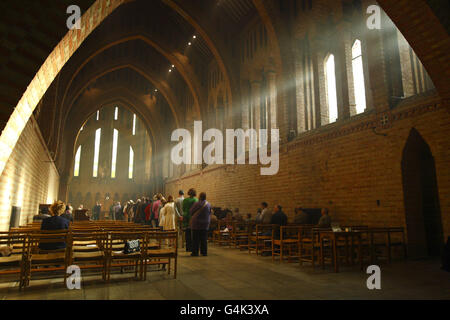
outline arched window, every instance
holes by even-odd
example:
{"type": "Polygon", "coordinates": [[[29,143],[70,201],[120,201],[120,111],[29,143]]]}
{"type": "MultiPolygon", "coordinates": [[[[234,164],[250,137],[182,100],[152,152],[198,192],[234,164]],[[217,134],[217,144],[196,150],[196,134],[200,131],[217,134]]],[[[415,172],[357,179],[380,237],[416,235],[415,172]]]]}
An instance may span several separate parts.
{"type": "Polygon", "coordinates": [[[134,114],[133,117],[133,123],[132,134],[135,135],[136,133],[136,114],[134,114]]]}
{"type": "Polygon", "coordinates": [[[75,157],[74,170],[74,177],[78,177],[79,175],[80,164],[81,152],[81,145],[80,145],[77,150],[75,157]]]}
{"type": "Polygon", "coordinates": [[[111,178],[115,178],[116,176],[116,172],[117,154],[118,134],[118,130],[114,129],[113,136],[112,156],[111,169],[111,178]]]}
{"type": "Polygon", "coordinates": [[[101,128],[99,128],[98,130],[97,128],[95,135],[94,154],[93,173],[93,177],[97,177],[98,175],[98,168],[99,158],[100,144],[101,132],[101,128]]]}
{"type": "Polygon", "coordinates": [[[114,116],[114,120],[118,120],[118,107],[115,107],[114,116]]]}
{"type": "Polygon", "coordinates": [[[333,54],[330,54],[327,58],[325,62],[326,87],[327,89],[327,97],[329,116],[329,123],[336,122],[338,114],[337,103],[336,79],[335,70],[335,58],[333,54]]]}
{"type": "Polygon", "coordinates": [[[98,109],[96,115],[96,120],[99,121],[100,112],[98,109]]]}
{"type": "Polygon", "coordinates": [[[129,179],[133,179],[133,175],[134,159],[134,152],[132,146],[130,146],[129,161],[129,168],[128,177],[129,179]]]}
{"type": "Polygon", "coordinates": [[[363,66],[361,44],[361,40],[356,40],[352,47],[352,67],[353,71],[354,91],[356,107],[356,114],[364,112],[366,108],[366,102],[365,87],[363,66]]]}

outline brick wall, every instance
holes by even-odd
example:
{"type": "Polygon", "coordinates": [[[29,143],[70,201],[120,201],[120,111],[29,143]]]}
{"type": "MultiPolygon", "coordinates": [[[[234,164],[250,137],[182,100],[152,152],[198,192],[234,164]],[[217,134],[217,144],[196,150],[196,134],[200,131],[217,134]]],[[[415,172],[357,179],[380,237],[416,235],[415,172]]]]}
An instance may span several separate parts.
{"type": "Polygon", "coordinates": [[[360,115],[343,123],[332,124],[302,135],[290,143],[280,147],[280,170],[275,176],[261,176],[258,165],[226,166],[212,166],[166,183],[166,194],[176,195],[179,189],[197,188],[197,192],[206,191],[209,201],[215,206],[232,208],[239,207],[242,213],[250,213],[254,216],[261,201],[267,201],[271,207],[278,203],[282,205],[286,214],[292,219],[294,207],[329,207],[332,219],[343,224],[366,224],[374,226],[405,226],[401,169],[402,152],[412,126],[416,128],[429,145],[435,159],[444,232],[447,237],[450,233],[450,170],[448,164],[450,145],[450,114],[435,97],[424,101],[397,108],[390,116],[392,125],[389,129],[377,128],[376,132],[382,132],[385,136],[375,134],[371,128],[378,123],[376,113],[360,115]]]}
{"type": "Polygon", "coordinates": [[[59,184],[59,174],[50,158],[47,148],[43,142],[42,137],[34,117],[32,116],[26,125],[10,157],[0,178],[0,230],[4,231],[9,229],[11,206],[17,206],[21,207],[21,217],[20,224],[22,225],[32,221],[32,217],[38,213],[38,207],[40,203],[50,203],[57,199],[59,184]]]}

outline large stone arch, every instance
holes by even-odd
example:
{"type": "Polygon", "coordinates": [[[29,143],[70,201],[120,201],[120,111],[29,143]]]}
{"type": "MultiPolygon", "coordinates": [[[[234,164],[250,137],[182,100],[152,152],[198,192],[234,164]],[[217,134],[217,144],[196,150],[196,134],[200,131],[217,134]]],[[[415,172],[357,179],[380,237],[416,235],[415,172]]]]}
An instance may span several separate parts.
{"type": "Polygon", "coordinates": [[[97,0],[83,15],[80,19],[80,24],[81,28],[68,31],[67,33],[50,54],[32,80],[16,106],[7,123],[0,137],[0,148],[2,152],[0,155],[0,175],[2,174],[5,166],[26,124],[30,118],[34,110],[58,74],[70,58],[85,40],[101,23],[107,17],[118,7],[130,0],[97,0]]]}
{"type": "Polygon", "coordinates": [[[392,1],[388,0],[377,0],[380,5],[399,29],[421,61],[431,78],[440,96],[447,101],[447,107],[450,97],[450,38],[444,26],[425,0],[417,0],[413,1],[403,0],[392,1]]]}

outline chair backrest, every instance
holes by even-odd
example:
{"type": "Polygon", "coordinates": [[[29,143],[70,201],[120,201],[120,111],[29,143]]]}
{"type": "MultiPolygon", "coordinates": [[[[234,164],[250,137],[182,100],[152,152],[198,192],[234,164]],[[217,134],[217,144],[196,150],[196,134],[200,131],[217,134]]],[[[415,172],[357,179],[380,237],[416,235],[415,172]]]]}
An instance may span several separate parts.
{"type": "Polygon", "coordinates": [[[146,232],[146,237],[145,246],[150,245],[153,243],[158,243],[161,248],[164,248],[165,246],[169,246],[177,251],[178,243],[178,232],[176,231],[161,231],[159,232],[146,232]]]}
{"type": "Polygon", "coordinates": [[[341,226],[342,231],[343,230],[347,229],[351,229],[353,231],[365,231],[369,229],[370,228],[366,225],[343,225],[345,226],[341,226]]]}
{"type": "Polygon", "coordinates": [[[41,230],[37,232],[32,232],[28,234],[26,242],[26,250],[28,254],[37,253],[48,253],[52,252],[65,250],[72,247],[71,237],[67,229],[62,230],[41,230]],[[57,248],[53,249],[48,246],[48,248],[40,248],[41,244],[46,244],[50,245],[53,244],[57,245],[64,244],[66,248],[57,248]]]}
{"type": "Polygon", "coordinates": [[[125,246],[126,241],[139,240],[139,245],[141,248],[145,247],[145,243],[147,238],[146,236],[146,232],[138,231],[110,231],[108,232],[107,233],[107,237],[105,249],[106,253],[109,254],[114,250],[115,250],[113,246],[115,243],[116,245],[118,241],[123,241],[123,242],[125,246]]]}
{"type": "Polygon", "coordinates": [[[257,224],[256,227],[256,232],[257,234],[265,232],[272,232],[274,229],[279,227],[278,225],[272,224],[257,224]]]}
{"type": "Polygon", "coordinates": [[[0,247],[8,247],[12,250],[11,251],[10,253],[14,253],[12,251],[14,245],[22,245],[22,254],[25,249],[25,240],[27,236],[27,233],[15,232],[0,232],[0,247]]]}
{"type": "Polygon", "coordinates": [[[332,229],[331,228],[313,227],[312,230],[312,239],[314,242],[318,242],[319,240],[320,233],[323,231],[332,231],[332,229]]]}
{"type": "Polygon", "coordinates": [[[74,231],[70,233],[71,237],[72,243],[78,242],[85,242],[87,243],[96,241],[95,242],[100,250],[105,250],[107,244],[106,243],[108,238],[108,234],[109,233],[100,231],[92,232],[78,232],[74,231]]]}
{"type": "Polygon", "coordinates": [[[243,233],[249,232],[248,231],[248,223],[235,221],[233,223],[232,234],[243,233]]]}
{"type": "Polygon", "coordinates": [[[281,226],[280,229],[280,240],[291,239],[300,239],[301,226],[281,226]]]}

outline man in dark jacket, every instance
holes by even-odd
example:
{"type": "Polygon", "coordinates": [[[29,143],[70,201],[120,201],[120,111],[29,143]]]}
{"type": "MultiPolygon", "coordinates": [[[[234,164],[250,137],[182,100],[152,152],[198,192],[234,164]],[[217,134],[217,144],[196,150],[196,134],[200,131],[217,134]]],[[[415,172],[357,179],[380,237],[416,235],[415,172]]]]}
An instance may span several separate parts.
{"type": "Polygon", "coordinates": [[[274,214],[272,215],[271,222],[269,223],[277,225],[277,227],[275,230],[275,238],[278,239],[280,238],[280,229],[279,227],[288,225],[287,224],[287,217],[283,211],[282,212],[282,208],[280,205],[276,205],[274,208],[274,214]]]}

